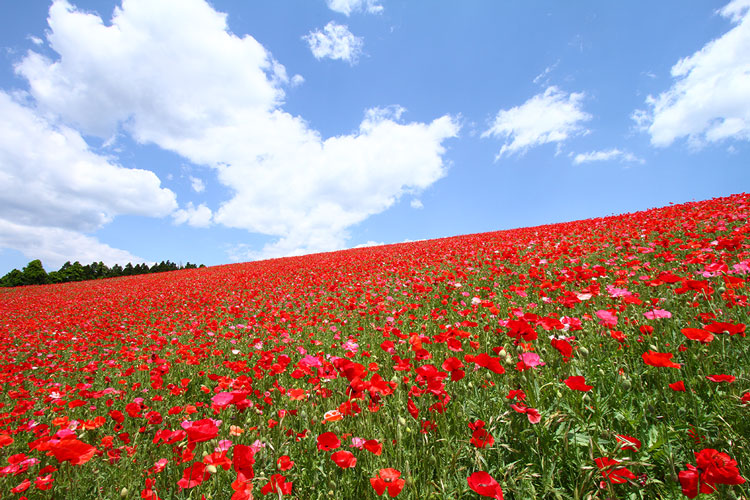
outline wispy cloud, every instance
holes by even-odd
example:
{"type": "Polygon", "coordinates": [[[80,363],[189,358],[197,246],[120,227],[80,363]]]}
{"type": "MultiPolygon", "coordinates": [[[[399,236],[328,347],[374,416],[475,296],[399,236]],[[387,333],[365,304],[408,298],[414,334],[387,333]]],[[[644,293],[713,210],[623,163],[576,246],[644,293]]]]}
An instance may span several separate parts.
{"type": "Polygon", "coordinates": [[[613,149],[576,154],[573,159],[573,163],[577,165],[584,163],[610,161],[618,161],[628,163],[637,163],[644,164],[646,161],[636,156],[631,153],[620,150],[614,147],[613,149]]]}

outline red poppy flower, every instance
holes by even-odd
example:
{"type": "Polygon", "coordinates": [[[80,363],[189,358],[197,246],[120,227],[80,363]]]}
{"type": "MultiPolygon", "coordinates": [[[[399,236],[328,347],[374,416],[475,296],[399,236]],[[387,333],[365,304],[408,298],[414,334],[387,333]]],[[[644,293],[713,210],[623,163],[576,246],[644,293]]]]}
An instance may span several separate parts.
{"type": "Polygon", "coordinates": [[[473,431],[471,440],[469,442],[478,448],[484,448],[487,446],[491,446],[495,443],[494,438],[489,432],[482,428],[479,428],[473,431]]]}
{"type": "Polygon", "coordinates": [[[30,480],[27,478],[20,483],[16,486],[11,489],[12,494],[13,493],[20,493],[25,491],[29,488],[31,484],[30,480]]]}
{"type": "Polygon", "coordinates": [[[275,493],[279,492],[283,495],[290,495],[292,490],[293,482],[287,482],[285,476],[278,474],[273,474],[267,484],[262,487],[261,492],[263,495],[267,495],[269,493],[275,493]]]}
{"type": "Polygon", "coordinates": [[[379,470],[379,471],[374,478],[370,478],[370,483],[378,495],[382,496],[387,489],[389,497],[396,497],[402,490],[405,484],[405,480],[400,478],[401,472],[392,468],[385,468],[379,470]]]}
{"type": "Polygon", "coordinates": [[[567,359],[572,357],[573,348],[571,344],[567,340],[554,338],[550,340],[552,347],[559,351],[563,356],[563,357],[567,359]]]}
{"type": "Polygon", "coordinates": [[[710,332],[706,330],[702,329],[692,328],[684,328],[680,330],[684,336],[691,340],[698,341],[705,344],[710,343],[714,339],[714,335],[710,332]]]}
{"type": "Polygon", "coordinates": [[[680,369],[681,365],[672,361],[673,353],[665,353],[657,352],[649,350],[648,352],[642,354],[642,358],[645,364],[652,366],[659,367],[667,367],[680,369]]]}
{"type": "Polygon", "coordinates": [[[284,471],[290,470],[293,466],[295,462],[291,460],[289,456],[285,455],[282,455],[282,456],[278,458],[277,463],[279,470],[284,471]]]}
{"type": "Polygon", "coordinates": [[[736,461],[732,460],[729,456],[714,449],[705,449],[695,453],[696,465],[686,464],[687,470],[681,471],[678,476],[684,494],[689,498],[695,498],[700,493],[709,494],[716,491],[715,484],[733,485],[745,483],[745,479],[739,474],[736,461]]]}
{"type": "Polygon", "coordinates": [[[382,454],[383,445],[376,440],[367,440],[363,445],[365,449],[378,456],[382,454]]]}
{"type": "Polygon", "coordinates": [[[622,435],[616,434],[615,437],[617,441],[623,443],[622,450],[630,450],[635,452],[639,451],[642,445],[641,441],[631,436],[626,435],[622,435]]]}
{"type": "Polygon", "coordinates": [[[681,380],[674,383],[669,384],[669,386],[673,391],[680,392],[685,392],[686,390],[685,386],[684,381],[681,380]]]}
{"type": "Polygon", "coordinates": [[[336,434],[332,432],[326,432],[319,435],[317,439],[317,449],[321,451],[328,451],[337,449],[341,445],[340,441],[336,434]]]}
{"type": "Polygon", "coordinates": [[[716,383],[731,383],[735,381],[737,377],[733,376],[724,374],[719,374],[715,375],[710,375],[705,378],[709,380],[716,383]]]}
{"type": "Polygon", "coordinates": [[[205,464],[201,462],[195,462],[184,470],[182,478],[177,483],[180,489],[180,490],[197,486],[210,476],[210,474],[205,470],[206,468],[205,464]]]}
{"type": "Polygon", "coordinates": [[[40,476],[36,478],[34,482],[35,486],[38,490],[42,490],[42,491],[51,489],[53,485],[54,481],[51,474],[44,476],[40,476]]]}
{"type": "Polygon", "coordinates": [[[617,460],[606,457],[602,457],[595,459],[596,466],[601,470],[603,477],[612,483],[617,484],[625,483],[629,479],[633,480],[638,477],[625,467],[613,467],[621,463],[617,460]]]}
{"type": "Polygon", "coordinates": [[[50,444],[49,451],[61,462],[68,461],[73,465],[80,465],[84,464],[90,460],[96,452],[96,448],[77,439],[73,438],[66,438],[54,443],[50,444]]]}
{"type": "Polygon", "coordinates": [[[355,456],[351,452],[347,451],[340,451],[342,450],[334,452],[331,456],[331,458],[336,465],[342,468],[352,468],[356,466],[357,461],[355,456]]]}
{"type": "Polygon", "coordinates": [[[253,466],[255,462],[253,448],[247,445],[237,445],[233,447],[233,456],[232,461],[234,469],[243,480],[247,480],[254,477],[254,471],[253,466]]]}
{"type": "Polygon", "coordinates": [[[485,471],[478,471],[471,474],[467,479],[469,487],[475,492],[483,496],[490,497],[499,500],[503,500],[503,493],[499,484],[490,474],[485,471]]]}
{"type": "Polygon", "coordinates": [[[187,421],[182,423],[182,427],[187,432],[188,442],[190,444],[208,441],[217,437],[218,435],[218,427],[213,420],[205,418],[194,422],[187,421]]]}
{"type": "Polygon", "coordinates": [[[570,389],[585,392],[589,391],[594,387],[585,383],[585,378],[582,376],[569,376],[564,382],[570,389]]]}
{"type": "Polygon", "coordinates": [[[733,460],[725,453],[721,453],[714,449],[705,449],[696,453],[696,465],[698,469],[702,471],[701,480],[709,484],[723,484],[732,485],[745,483],[745,479],[741,477],[737,468],[737,462],[733,460]]]}

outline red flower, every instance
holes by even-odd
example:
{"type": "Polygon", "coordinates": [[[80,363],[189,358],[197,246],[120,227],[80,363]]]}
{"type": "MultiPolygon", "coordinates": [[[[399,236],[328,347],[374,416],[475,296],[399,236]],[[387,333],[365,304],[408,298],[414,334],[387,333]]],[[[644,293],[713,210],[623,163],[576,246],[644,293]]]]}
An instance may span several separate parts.
{"type": "Polygon", "coordinates": [[[726,484],[730,485],[737,484],[744,484],[745,478],[741,477],[737,468],[737,462],[733,460],[726,454],[713,449],[705,449],[696,453],[696,464],[699,470],[702,470],[701,480],[709,484],[726,484]]]}
{"type": "Polygon", "coordinates": [[[585,392],[589,391],[594,387],[585,383],[585,378],[582,376],[569,376],[564,382],[570,389],[585,392]]]}
{"type": "Polygon", "coordinates": [[[200,462],[195,462],[183,471],[183,477],[177,483],[180,489],[191,488],[199,485],[211,475],[205,470],[206,467],[204,463],[200,462]]]}
{"type": "Polygon", "coordinates": [[[80,465],[84,464],[90,460],[96,452],[96,448],[77,439],[73,438],[66,438],[50,445],[49,451],[61,462],[68,461],[73,465],[80,465]]]}
{"type": "Polygon", "coordinates": [[[745,479],[739,474],[736,461],[732,460],[729,456],[714,449],[706,449],[695,453],[697,467],[686,463],[687,470],[683,471],[678,474],[683,493],[689,498],[695,498],[700,493],[710,494],[716,491],[715,484],[722,484],[732,485],[745,483],[745,479]]]}
{"type": "Polygon", "coordinates": [[[269,493],[277,493],[279,492],[283,495],[290,495],[292,490],[293,482],[287,482],[285,476],[278,474],[273,474],[271,478],[267,484],[261,489],[261,493],[265,495],[269,493]]]}
{"type": "Polygon", "coordinates": [[[494,438],[489,432],[482,428],[477,428],[473,433],[470,442],[478,448],[484,448],[487,446],[491,446],[495,443],[494,438]]]}
{"type": "Polygon", "coordinates": [[[321,451],[328,451],[336,449],[341,445],[340,441],[336,434],[332,432],[326,432],[319,435],[317,439],[317,449],[321,451]]]}
{"type": "Polygon", "coordinates": [[[705,378],[709,380],[716,383],[720,383],[724,382],[731,383],[735,381],[737,377],[733,376],[724,374],[719,374],[715,375],[710,375],[705,378]]]}
{"type": "Polygon", "coordinates": [[[370,483],[376,492],[380,497],[387,490],[390,497],[396,497],[402,490],[405,484],[405,480],[400,478],[401,472],[392,468],[379,469],[379,471],[374,478],[370,478],[370,483]]]}
{"type": "Polygon", "coordinates": [[[357,461],[355,456],[351,452],[347,451],[340,451],[342,450],[334,452],[331,456],[331,458],[334,462],[338,466],[342,468],[352,468],[356,466],[357,461]]]}
{"type": "Polygon", "coordinates": [[[238,473],[238,477],[245,481],[254,477],[254,471],[253,466],[255,462],[253,448],[247,445],[237,445],[233,447],[233,456],[232,461],[234,470],[238,473]]]}
{"type": "Polygon", "coordinates": [[[378,456],[382,455],[382,447],[383,449],[382,443],[380,443],[376,440],[367,440],[364,444],[364,448],[374,454],[378,456]]]}
{"type": "Polygon", "coordinates": [[[617,484],[625,483],[629,479],[633,480],[637,478],[630,470],[624,467],[613,467],[621,463],[617,460],[611,459],[607,457],[602,457],[595,459],[596,466],[601,470],[604,477],[606,479],[612,483],[617,484]]]}
{"type": "MultiPolygon", "coordinates": [[[[692,464],[686,464],[688,470],[680,471],[678,477],[684,495],[691,499],[696,497],[698,494],[700,472],[692,464]]],[[[709,493],[713,491],[712,489],[709,493]]]]}
{"type": "Polygon", "coordinates": [[[182,423],[183,428],[187,434],[189,444],[208,441],[217,437],[218,435],[218,426],[210,419],[202,419],[194,422],[187,421],[182,423]]]}
{"type": "Polygon", "coordinates": [[[497,500],[503,500],[503,493],[501,488],[497,481],[488,473],[485,471],[478,471],[471,474],[467,479],[468,484],[471,489],[482,496],[491,497],[497,500]]]}
{"type": "Polygon", "coordinates": [[[35,486],[38,490],[42,490],[42,491],[51,489],[53,485],[54,480],[51,474],[44,476],[40,476],[36,478],[34,482],[35,486]]]}
{"type": "Polygon", "coordinates": [[[282,455],[282,456],[278,458],[277,463],[278,468],[282,471],[286,471],[291,469],[293,467],[294,463],[290,458],[290,457],[286,455],[282,455]]]}
{"type": "Polygon", "coordinates": [[[710,343],[714,339],[714,335],[710,332],[706,330],[702,329],[692,328],[684,328],[680,331],[686,337],[691,340],[698,341],[705,344],[710,343]]]}
{"type": "Polygon", "coordinates": [[[622,450],[630,450],[635,452],[639,451],[642,445],[641,441],[631,436],[625,435],[615,435],[617,441],[623,443],[622,450]]]}
{"type": "Polygon", "coordinates": [[[648,352],[642,354],[642,358],[645,364],[652,366],[659,367],[667,367],[680,369],[681,365],[672,361],[673,353],[665,353],[657,352],[649,350],[648,352]]]}
{"type": "Polygon", "coordinates": [[[674,391],[681,392],[685,392],[686,390],[684,383],[685,382],[681,380],[676,382],[668,385],[674,391]]]}
{"type": "Polygon", "coordinates": [[[16,486],[11,489],[12,494],[13,493],[20,493],[25,491],[29,488],[31,484],[30,480],[27,478],[20,483],[16,486]]]}
{"type": "Polygon", "coordinates": [[[528,419],[531,424],[537,424],[541,420],[541,416],[537,409],[526,406],[522,404],[511,404],[511,408],[517,412],[526,414],[528,419]]]}

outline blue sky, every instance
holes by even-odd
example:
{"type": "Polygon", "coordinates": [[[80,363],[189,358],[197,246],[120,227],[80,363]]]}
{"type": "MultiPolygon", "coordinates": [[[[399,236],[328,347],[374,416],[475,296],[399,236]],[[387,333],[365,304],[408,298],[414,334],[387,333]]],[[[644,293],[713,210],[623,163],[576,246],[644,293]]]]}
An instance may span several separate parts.
{"type": "Polygon", "coordinates": [[[747,191],[750,186],[750,1],[558,2],[336,0],[258,1],[148,0],[0,2],[0,268],[1,274],[39,257],[49,271],[67,261],[150,262],[165,260],[216,264],[497,230],[602,216],[747,191]]]}

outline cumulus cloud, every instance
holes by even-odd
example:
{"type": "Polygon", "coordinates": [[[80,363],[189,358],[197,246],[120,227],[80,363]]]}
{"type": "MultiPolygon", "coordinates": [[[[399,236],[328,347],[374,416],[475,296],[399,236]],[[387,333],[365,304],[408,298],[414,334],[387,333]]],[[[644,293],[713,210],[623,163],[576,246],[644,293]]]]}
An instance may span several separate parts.
{"type": "Polygon", "coordinates": [[[603,161],[608,161],[617,160],[628,163],[638,163],[642,164],[646,161],[630,153],[615,148],[607,150],[595,151],[577,154],[573,159],[573,163],[577,165],[584,163],[603,161]]]}
{"type": "Polygon", "coordinates": [[[354,36],[349,30],[346,25],[341,25],[331,21],[323,29],[323,31],[318,30],[312,31],[303,38],[308,44],[311,51],[315,58],[319,60],[325,58],[345,61],[352,65],[356,63],[362,53],[363,42],[363,38],[354,36]]]}
{"type": "Polygon", "coordinates": [[[212,212],[205,204],[201,204],[196,208],[191,201],[184,209],[177,210],[172,214],[175,224],[182,224],[186,223],[191,226],[204,228],[211,226],[212,212]]]}
{"type": "Polygon", "coordinates": [[[348,16],[353,12],[365,12],[371,14],[381,13],[383,10],[383,6],[379,4],[379,0],[326,0],[328,7],[332,10],[348,16]]]}
{"type": "Polygon", "coordinates": [[[424,206],[420,199],[412,199],[410,203],[410,206],[415,209],[422,209],[424,206]]]}
{"type": "Polygon", "coordinates": [[[19,250],[29,257],[48,255],[55,257],[62,248],[75,249],[78,243],[82,248],[71,255],[80,255],[90,249],[104,250],[103,256],[132,256],[126,252],[106,247],[92,238],[79,234],[97,230],[118,215],[164,216],[169,214],[177,207],[175,193],[161,186],[159,180],[153,172],[122,167],[109,158],[93,153],[79,133],[68,127],[53,125],[30,108],[0,90],[0,171],[0,219],[7,231],[3,231],[2,246],[19,250]],[[28,238],[23,236],[23,227],[28,234],[28,238]]]}
{"type": "MultiPolygon", "coordinates": [[[[196,164],[214,167],[219,181],[233,194],[212,215],[213,222],[279,238],[252,256],[260,258],[328,250],[345,247],[349,227],[393,205],[402,195],[420,192],[446,174],[443,141],[458,134],[459,124],[448,114],[428,123],[403,121],[401,107],[379,108],[367,111],[356,132],[324,139],[302,119],[283,111],[284,86],[289,84],[285,69],[251,36],[239,37],[229,32],[224,14],[218,13],[202,0],[130,0],[116,10],[108,26],[96,15],[77,11],[63,0],[56,0],[50,8],[48,42],[59,56],[55,61],[31,51],[16,68],[29,82],[31,94],[42,108],[80,126],[85,132],[106,137],[121,129],[142,143],[152,143],[174,152],[196,164]]],[[[175,220],[207,221],[207,211],[187,205],[175,220]]]]}
{"type": "Polygon", "coordinates": [[[99,241],[95,238],[79,232],[57,227],[17,224],[8,220],[0,218],[0,248],[12,248],[21,252],[29,259],[40,259],[48,270],[60,268],[66,261],[78,261],[84,264],[94,262],[102,262],[109,266],[116,264],[123,265],[128,262],[139,263],[147,261],[124,250],[114,248],[99,241]]]}
{"type": "Polygon", "coordinates": [[[589,132],[581,124],[591,119],[590,115],[583,110],[584,93],[568,93],[554,86],[550,86],[544,92],[534,96],[521,105],[505,110],[499,110],[490,128],[483,133],[482,137],[493,137],[506,139],[496,158],[497,160],[506,154],[524,154],[528,149],[548,143],[562,143],[571,137],[589,132]]]}
{"type": "Polygon", "coordinates": [[[736,25],[720,37],[708,43],[695,53],[678,61],[671,69],[673,84],[669,89],[655,97],[649,96],[647,100],[648,110],[636,110],[632,118],[651,135],[651,144],[660,147],[670,146],[677,139],[686,138],[692,146],[699,147],[708,142],[717,142],[729,139],[750,140],[750,38],[750,0],[734,0],[717,12],[736,25]]]}

